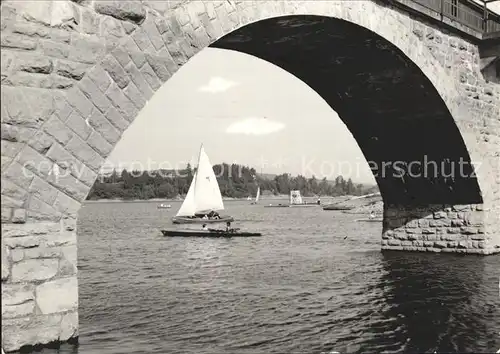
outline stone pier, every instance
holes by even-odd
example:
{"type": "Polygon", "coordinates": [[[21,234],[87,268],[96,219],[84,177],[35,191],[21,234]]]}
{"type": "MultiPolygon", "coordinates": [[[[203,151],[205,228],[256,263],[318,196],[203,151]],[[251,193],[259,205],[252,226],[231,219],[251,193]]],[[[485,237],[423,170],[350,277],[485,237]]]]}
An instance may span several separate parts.
{"type": "Polygon", "coordinates": [[[500,252],[492,234],[486,234],[483,205],[471,205],[462,205],[448,206],[436,205],[418,208],[400,207],[393,205],[386,206],[384,210],[383,234],[381,244],[383,250],[418,251],[456,253],[481,254],[486,255],[500,252]]]}
{"type": "Polygon", "coordinates": [[[27,224],[2,224],[2,347],[7,351],[23,347],[62,341],[74,340],[78,339],[78,293],[76,235],[74,221],[62,220],[56,223],[46,222],[27,224]]]}

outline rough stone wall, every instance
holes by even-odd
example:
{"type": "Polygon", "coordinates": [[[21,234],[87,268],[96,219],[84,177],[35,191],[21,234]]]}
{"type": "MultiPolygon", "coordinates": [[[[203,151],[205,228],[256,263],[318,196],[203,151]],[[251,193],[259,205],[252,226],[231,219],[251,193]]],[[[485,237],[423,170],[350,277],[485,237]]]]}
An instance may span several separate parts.
{"type": "Polygon", "coordinates": [[[419,251],[436,252],[482,254],[491,254],[498,252],[488,240],[485,233],[483,205],[459,205],[444,207],[441,204],[422,208],[414,208],[391,206],[386,206],[384,210],[384,228],[381,245],[383,250],[419,251]]]}
{"type": "Polygon", "coordinates": [[[56,340],[65,341],[78,336],[78,294],[76,236],[73,225],[62,220],[60,223],[44,223],[32,224],[28,227],[21,228],[5,225],[2,231],[2,347],[6,350],[18,349],[22,345],[31,345],[41,343],[49,343],[56,340]]]}
{"type": "Polygon", "coordinates": [[[3,0],[1,4],[1,96],[2,271],[2,313],[11,318],[2,325],[3,347],[8,352],[26,344],[44,343],[76,336],[76,268],[68,266],[76,262],[75,224],[78,210],[96,178],[99,168],[148,99],[192,56],[220,37],[243,25],[269,17],[297,14],[312,14],[342,18],[370,29],[392,42],[420,67],[440,93],[456,120],[473,160],[484,162],[478,174],[485,200],[483,212],[487,241],[499,244],[500,187],[499,156],[499,87],[485,82],[479,70],[477,47],[411,18],[403,12],[381,6],[371,1],[182,1],[43,1],[3,0]]]}
{"type": "Polygon", "coordinates": [[[434,61],[440,65],[457,85],[459,94],[458,100],[466,119],[456,119],[457,125],[461,131],[470,153],[472,160],[476,165],[478,178],[480,179],[484,201],[483,211],[488,243],[493,246],[500,246],[500,84],[488,80],[481,74],[479,47],[467,40],[459,37],[441,28],[439,29],[421,22],[415,22],[412,31],[428,49],[434,61]]]}

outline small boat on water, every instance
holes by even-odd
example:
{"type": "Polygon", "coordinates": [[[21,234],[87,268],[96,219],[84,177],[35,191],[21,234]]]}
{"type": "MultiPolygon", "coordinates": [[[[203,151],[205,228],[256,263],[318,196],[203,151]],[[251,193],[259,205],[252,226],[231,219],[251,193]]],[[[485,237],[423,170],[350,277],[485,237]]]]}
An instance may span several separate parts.
{"type": "Polygon", "coordinates": [[[360,222],[379,222],[377,223],[383,222],[383,218],[377,218],[369,219],[371,218],[366,218],[364,219],[358,219],[355,221],[360,222]]]}
{"type": "Polygon", "coordinates": [[[169,204],[163,204],[163,203],[157,206],[158,209],[170,209],[171,207],[171,205],[169,204]]]}
{"type": "Polygon", "coordinates": [[[224,230],[212,229],[206,230],[160,230],[164,236],[177,237],[194,237],[217,238],[221,238],[244,237],[258,237],[263,235],[261,233],[251,232],[240,232],[239,229],[224,230]]]}
{"type": "Polygon", "coordinates": [[[260,196],[260,186],[258,186],[258,187],[255,199],[252,203],[251,201],[251,205],[254,205],[258,203],[260,196]]]}
{"type": "Polygon", "coordinates": [[[287,208],[291,206],[287,204],[283,204],[279,203],[280,204],[271,204],[263,206],[268,208],[271,207],[276,207],[274,208],[278,207],[282,208],[285,207],[287,208]]]}
{"type": "Polygon", "coordinates": [[[347,206],[341,206],[334,204],[329,204],[324,206],[323,205],[323,210],[338,210],[342,211],[347,210],[351,210],[355,207],[347,206]]]}
{"type": "Polygon", "coordinates": [[[290,207],[310,207],[317,206],[320,204],[316,203],[308,203],[304,201],[303,200],[301,196],[300,190],[292,190],[290,193],[290,207]]]}
{"type": "Polygon", "coordinates": [[[379,222],[377,223],[383,222],[383,218],[381,217],[376,217],[375,213],[372,211],[370,214],[369,218],[359,219],[358,219],[355,221],[362,222],[379,222]]]}
{"type": "Polygon", "coordinates": [[[311,207],[318,206],[321,204],[317,202],[315,203],[308,203],[303,201],[299,190],[292,190],[290,193],[290,200],[288,204],[281,204],[283,203],[266,205],[263,207],[311,207]]]}
{"type": "Polygon", "coordinates": [[[171,221],[175,224],[207,224],[233,222],[234,218],[230,216],[219,215],[218,211],[224,210],[224,206],[219,186],[212,166],[202,144],[200,149],[197,168],[187,194],[179,210],[176,215],[171,221]]]}

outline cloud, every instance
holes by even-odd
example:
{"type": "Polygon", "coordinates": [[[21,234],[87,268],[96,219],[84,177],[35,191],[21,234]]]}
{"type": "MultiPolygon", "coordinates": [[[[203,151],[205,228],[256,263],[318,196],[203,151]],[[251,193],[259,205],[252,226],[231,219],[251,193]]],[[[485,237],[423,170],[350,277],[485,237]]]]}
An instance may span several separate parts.
{"type": "Polygon", "coordinates": [[[285,124],[276,121],[272,121],[265,118],[248,118],[243,120],[233,123],[226,128],[226,133],[233,134],[258,135],[265,135],[277,132],[285,128],[285,124]]]}
{"type": "Polygon", "coordinates": [[[239,84],[238,83],[230,81],[220,77],[212,77],[207,85],[201,86],[198,90],[204,92],[216,93],[223,92],[228,90],[232,87],[233,87],[239,84]]]}

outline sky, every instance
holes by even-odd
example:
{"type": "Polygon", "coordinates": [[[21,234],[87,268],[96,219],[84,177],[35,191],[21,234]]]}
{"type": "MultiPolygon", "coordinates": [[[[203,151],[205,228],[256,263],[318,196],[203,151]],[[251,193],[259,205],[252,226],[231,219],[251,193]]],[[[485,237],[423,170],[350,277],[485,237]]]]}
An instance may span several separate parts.
{"type": "Polygon", "coordinates": [[[270,63],[249,55],[229,50],[206,48],[190,60],[166,83],[159,89],[127,130],[106,162],[120,170],[124,168],[131,169],[184,168],[188,161],[194,166],[202,143],[212,163],[236,163],[250,166],[263,173],[288,173],[332,179],[341,174],[360,183],[376,183],[369,168],[354,138],[339,117],[315,91],[294,76],[270,63]]]}
{"type": "MultiPolygon", "coordinates": [[[[487,8],[492,11],[498,14],[500,14],[500,1],[498,0],[487,4],[487,8]]],[[[475,0],[473,1],[483,6],[483,2],[479,0],[475,0]]]]}

